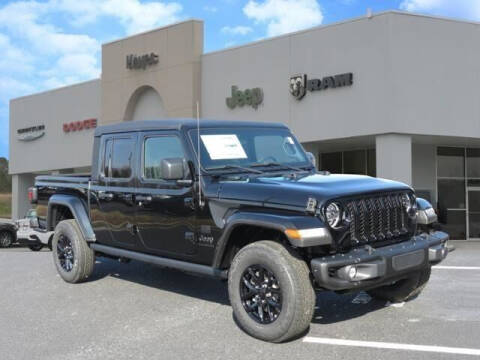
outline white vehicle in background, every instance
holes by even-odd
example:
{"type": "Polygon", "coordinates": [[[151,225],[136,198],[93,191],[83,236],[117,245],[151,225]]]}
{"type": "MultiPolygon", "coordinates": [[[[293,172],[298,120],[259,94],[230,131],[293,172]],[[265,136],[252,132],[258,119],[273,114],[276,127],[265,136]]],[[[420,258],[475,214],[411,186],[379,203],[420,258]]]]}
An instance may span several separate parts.
{"type": "Polygon", "coordinates": [[[20,245],[26,246],[33,251],[40,251],[45,245],[51,249],[51,242],[54,232],[46,230],[45,221],[39,218],[35,209],[30,209],[24,218],[16,221],[17,233],[17,240],[20,245]]]}

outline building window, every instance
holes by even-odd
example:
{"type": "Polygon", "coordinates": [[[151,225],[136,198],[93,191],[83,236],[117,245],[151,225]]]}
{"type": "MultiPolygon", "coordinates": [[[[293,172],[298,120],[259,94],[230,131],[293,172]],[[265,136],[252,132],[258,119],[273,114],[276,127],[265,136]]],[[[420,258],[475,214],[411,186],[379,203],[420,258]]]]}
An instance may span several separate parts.
{"type": "Polygon", "coordinates": [[[349,174],[360,174],[372,176],[376,176],[376,156],[375,149],[362,149],[360,150],[353,150],[340,152],[322,153],[320,154],[321,164],[321,170],[325,170],[332,173],[349,174]]]}
{"type": "Polygon", "coordinates": [[[343,173],[342,156],[342,152],[334,152],[332,153],[322,153],[320,159],[321,157],[321,170],[325,170],[330,172],[333,173],[343,173]]]}
{"type": "Polygon", "coordinates": [[[449,234],[451,239],[467,239],[467,229],[466,218],[467,212],[465,180],[465,148],[439,147],[437,150],[437,185],[438,193],[437,208],[438,218],[444,229],[449,234]]]}

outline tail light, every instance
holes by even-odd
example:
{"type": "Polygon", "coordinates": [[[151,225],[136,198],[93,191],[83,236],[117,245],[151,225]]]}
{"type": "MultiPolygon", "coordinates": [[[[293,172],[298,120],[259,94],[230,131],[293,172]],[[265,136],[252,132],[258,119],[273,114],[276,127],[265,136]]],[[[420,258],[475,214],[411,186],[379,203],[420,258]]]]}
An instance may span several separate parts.
{"type": "Polygon", "coordinates": [[[38,199],[38,191],[36,187],[30,187],[28,190],[28,198],[30,202],[30,203],[34,204],[37,203],[38,199]]]}

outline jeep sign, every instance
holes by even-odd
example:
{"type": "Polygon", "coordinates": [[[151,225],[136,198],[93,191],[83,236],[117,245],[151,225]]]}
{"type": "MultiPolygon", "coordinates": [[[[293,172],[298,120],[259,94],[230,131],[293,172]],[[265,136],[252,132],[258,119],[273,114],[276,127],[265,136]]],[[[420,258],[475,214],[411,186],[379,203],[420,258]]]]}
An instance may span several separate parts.
{"type": "Polygon", "coordinates": [[[334,88],[347,86],[351,86],[353,83],[353,73],[346,73],[330,76],[326,76],[321,79],[311,79],[307,80],[307,75],[303,74],[291,76],[290,81],[290,93],[298,100],[302,99],[306,93],[307,90],[311,92],[315,91],[324,90],[330,88],[334,88]]]}
{"type": "Polygon", "coordinates": [[[126,56],[126,65],[127,69],[141,69],[145,70],[147,66],[149,66],[157,64],[159,60],[158,59],[158,55],[152,52],[152,53],[139,56],[131,54],[126,56]]]}
{"type": "Polygon", "coordinates": [[[263,101],[263,92],[261,88],[256,88],[243,90],[238,90],[238,86],[231,86],[231,97],[226,98],[226,103],[229,108],[233,109],[237,106],[242,107],[246,105],[252,106],[256,110],[263,101]]]}

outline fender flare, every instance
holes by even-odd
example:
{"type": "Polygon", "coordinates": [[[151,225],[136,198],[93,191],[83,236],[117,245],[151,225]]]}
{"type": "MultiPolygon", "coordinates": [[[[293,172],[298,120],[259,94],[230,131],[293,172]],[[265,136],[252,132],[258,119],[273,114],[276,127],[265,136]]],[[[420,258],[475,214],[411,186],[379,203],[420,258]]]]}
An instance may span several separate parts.
{"type": "Polygon", "coordinates": [[[315,217],[304,215],[294,215],[294,216],[264,213],[260,212],[236,212],[227,219],[221,236],[217,242],[213,263],[213,267],[219,268],[224,257],[231,234],[238,226],[247,225],[257,226],[279,231],[284,234],[286,229],[294,229],[303,230],[318,229],[323,230],[322,235],[313,237],[307,240],[298,239],[294,239],[287,236],[289,243],[293,246],[298,247],[302,247],[322,245],[326,245],[331,244],[333,240],[330,233],[321,220],[315,217]]]}
{"type": "Polygon", "coordinates": [[[47,229],[54,230],[52,213],[55,206],[63,206],[68,208],[77,222],[84,237],[87,242],[95,242],[96,240],[95,234],[91,225],[89,216],[85,205],[82,200],[75,196],[71,195],[56,194],[50,197],[48,205],[47,220],[47,229]]]}

